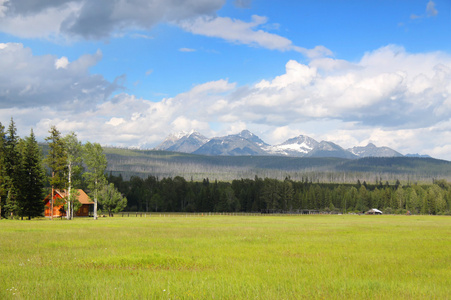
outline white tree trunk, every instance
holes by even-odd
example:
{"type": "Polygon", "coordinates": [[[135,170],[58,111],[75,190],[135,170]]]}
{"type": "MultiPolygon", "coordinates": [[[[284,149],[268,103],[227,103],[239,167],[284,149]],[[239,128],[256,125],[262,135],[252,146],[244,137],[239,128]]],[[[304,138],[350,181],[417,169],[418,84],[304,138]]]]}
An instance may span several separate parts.
{"type": "Polygon", "coordinates": [[[68,192],[67,209],[66,216],[67,220],[71,220],[71,215],[72,217],[71,210],[72,209],[71,206],[72,197],[71,192],[71,163],[69,163],[68,168],[68,192]]]}
{"type": "Polygon", "coordinates": [[[97,197],[95,197],[94,204],[94,220],[97,220],[97,197]]]}
{"type": "Polygon", "coordinates": [[[96,178],[95,185],[95,189],[94,194],[95,192],[94,201],[94,220],[97,220],[97,195],[98,183],[96,178]]]}

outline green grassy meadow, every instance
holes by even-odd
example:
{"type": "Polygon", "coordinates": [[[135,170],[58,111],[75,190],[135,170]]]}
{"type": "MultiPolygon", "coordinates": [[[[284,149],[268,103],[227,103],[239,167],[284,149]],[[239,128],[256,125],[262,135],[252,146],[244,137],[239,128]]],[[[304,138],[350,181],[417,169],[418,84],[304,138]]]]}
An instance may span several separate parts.
{"type": "Polygon", "coordinates": [[[162,217],[156,215],[149,218],[115,218],[65,220],[0,221],[0,299],[347,299],[449,299],[451,294],[451,218],[435,216],[367,216],[345,215],[273,216],[179,216],[162,217]]]}

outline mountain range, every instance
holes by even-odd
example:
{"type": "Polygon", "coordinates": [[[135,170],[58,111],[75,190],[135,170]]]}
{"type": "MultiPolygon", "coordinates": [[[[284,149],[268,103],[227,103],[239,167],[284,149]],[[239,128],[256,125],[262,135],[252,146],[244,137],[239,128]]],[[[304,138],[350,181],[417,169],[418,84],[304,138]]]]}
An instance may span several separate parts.
{"type": "MultiPolygon", "coordinates": [[[[192,131],[188,133],[184,132],[169,135],[155,150],[162,150],[203,155],[216,156],[276,156],[299,157],[330,157],[352,159],[367,157],[400,157],[405,156],[400,153],[388,147],[378,147],[371,143],[364,147],[356,147],[345,149],[338,145],[329,141],[323,141],[319,142],[310,137],[302,135],[289,139],[282,143],[277,145],[270,145],[266,143],[254,134],[247,130],[244,130],[239,133],[220,137],[207,138],[198,132],[192,131]]],[[[409,157],[421,157],[418,155],[408,154],[409,157]]]]}

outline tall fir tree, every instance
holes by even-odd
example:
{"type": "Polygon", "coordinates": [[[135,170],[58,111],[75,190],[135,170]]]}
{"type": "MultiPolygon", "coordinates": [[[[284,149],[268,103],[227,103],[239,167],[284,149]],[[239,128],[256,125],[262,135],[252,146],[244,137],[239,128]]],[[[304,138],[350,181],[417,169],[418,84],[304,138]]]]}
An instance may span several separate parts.
{"type": "Polygon", "coordinates": [[[33,130],[31,130],[30,136],[26,137],[23,143],[22,151],[22,161],[20,190],[18,198],[18,213],[20,217],[28,217],[29,220],[34,217],[41,216],[44,210],[43,198],[44,194],[45,173],[42,164],[42,159],[39,147],[34,135],[33,130]]]}
{"type": "Polygon", "coordinates": [[[4,211],[2,208],[4,207],[6,196],[6,180],[5,159],[5,144],[6,140],[5,127],[0,123],[0,219],[2,218],[4,211]]]}
{"type": "Polygon", "coordinates": [[[50,136],[45,139],[48,143],[49,147],[49,151],[47,156],[45,160],[45,163],[49,168],[51,172],[49,180],[52,188],[50,206],[50,218],[53,219],[53,207],[54,189],[63,189],[66,187],[67,179],[67,155],[65,145],[60,133],[55,126],[52,126],[50,130],[49,129],[50,136]]]}
{"type": "Polygon", "coordinates": [[[97,218],[98,193],[106,183],[106,179],[105,172],[107,165],[107,160],[102,148],[98,143],[91,144],[93,143],[88,142],[84,145],[83,152],[83,160],[87,167],[87,171],[83,175],[87,181],[91,196],[94,198],[94,219],[98,219],[97,218]]]}
{"type": "Polygon", "coordinates": [[[17,201],[21,179],[20,177],[21,163],[20,155],[18,147],[19,143],[19,138],[16,133],[17,131],[13,118],[11,120],[6,136],[5,140],[4,155],[5,179],[6,199],[4,209],[5,207],[5,212],[8,216],[13,217],[17,212],[17,201]]]}

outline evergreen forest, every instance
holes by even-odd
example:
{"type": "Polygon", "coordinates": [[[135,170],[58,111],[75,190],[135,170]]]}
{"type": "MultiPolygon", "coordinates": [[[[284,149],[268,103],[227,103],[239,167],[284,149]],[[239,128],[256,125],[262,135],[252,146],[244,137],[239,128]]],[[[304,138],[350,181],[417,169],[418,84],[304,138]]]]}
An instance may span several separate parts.
{"type": "Polygon", "coordinates": [[[354,184],[322,183],[316,183],[306,180],[295,181],[287,177],[283,180],[256,177],[252,179],[237,179],[229,182],[205,179],[201,181],[188,181],[184,178],[179,176],[160,179],[154,176],[149,176],[144,179],[137,176],[132,177],[128,180],[124,180],[121,175],[116,176],[111,174],[107,177],[129,201],[126,210],[131,211],[154,212],[251,212],[274,213],[306,213],[310,211],[337,213],[362,213],[372,208],[380,209],[385,213],[405,214],[409,212],[413,214],[450,214],[451,200],[451,186],[446,180],[434,180],[432,184],[421,184],[403,185],[398,181],[394,184],[380,181],[374,184],[358,181],[354,184]]]}
{"type": "Polygon", "coordinates": [[[93,201],[93,218],[97,218],[98,207],[109,214],[122,210],[126,205],[126,200],[113,185],[108,185],[105,174],[107,160],[102,148],[98,143],[81,143],[74,132],[72,132],[63,137],[55,126],[51,126],[45,145],[39,144],[31,128],[29,137],[21,138],[17,135],[17,129],[13,117],[7,130],[0,122],[0,218],[25,218],[44,217],[45,201],[46,196],[50,198],[48,210],[52,220],[55,204],[57,210],[61,208],[67,219],[72,219],[81,204],[77,197],[78,189],[85,190],[93,201]],[[64,191],[66,196],[61,200],[55,200],[54,195],[57,190],[64,191]]]}

